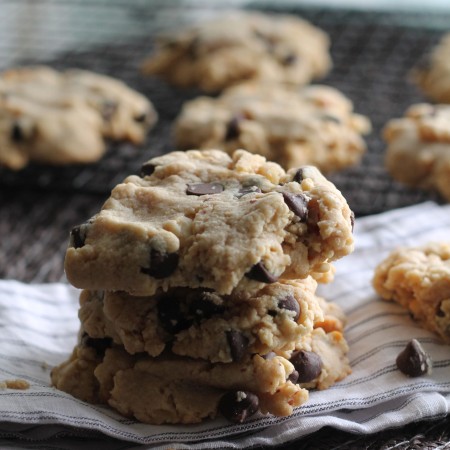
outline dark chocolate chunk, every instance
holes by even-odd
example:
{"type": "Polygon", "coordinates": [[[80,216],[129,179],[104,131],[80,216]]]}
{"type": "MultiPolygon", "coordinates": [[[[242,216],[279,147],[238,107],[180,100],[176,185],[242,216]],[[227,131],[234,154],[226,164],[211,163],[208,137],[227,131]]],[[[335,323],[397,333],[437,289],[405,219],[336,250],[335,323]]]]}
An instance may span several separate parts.
{"type": "Polygon", "coordinates": [[[328,121],[333,122],[337,124],[340,124],[341,122],[341,120],[337,117],[333,115],[329,114],[323,114],[322,116],[321,114],[321,119],[325,121],[328,121]]]}
{"type": "Polygon", "coordinates": [[[354,229],[355,218],[355,215],[353,211],[351,211],[350,214],[350,218],[352,233],[354,229]]]}
{"type": "Polygon", "coordinates": [[[248,338],[241,332],[233,329],[226,332],[226,336],[228,344],[230,349],[230,353],[233,361],[239,361],[243,359],[246,353],[248,345],[248,338]]]}
{"type": "Polygon", "coordinates": [[[85,244],[86,234],[87,228],[86,224],[84,224],[73,227],[70,233],[70,245],[75,248],[80,248],[84,246],[85,244]]]}
{"type": "Polygon", "coordinates": [[[283,58],[282,63],[283,65],[288,66],[294,65],[298,60],[298,56],[293,53],[289,53],[283,58]]]}
{"type": "Polygon", "coordinates": [[[109,100],[105,100],[102,104],[101,109],[102,117],[107,121],[111,120],[114,115],[117,111],[118,105],[115,101],[109,100]]]}
{"type": "Polygon", "coordinates": [[[19,123],[15,122],[12,127],[11,129],[10,136],[12,141],[18,143],[23,142],[25,139],[25,135],[19,123]]]}
{"type": "Polygon", "coordinates": [[[309,200],[305,195],[301,194],[294,194],[290,192],[282,192],[283,197],[286,204],[293,213],[298,217],[299,217],[301,222],[306,222],[308,217],[308,204],[309,200]]]}
{"type": "Polygon", "coordinates": [[[442,301],[437,305],[436,310],[436,316],[439,317],[445,317],[446,314],[442,308],[443,301],[442,301]]]}
{"type": "Polygon", "coordinates": [[[293,180],[294,181],[300,183],[304,180],[303,168],[299,168],[294,175],[293,180]]]}
{"type": "Polygon", "coordinates": [[[142,267],[141,272],[145,274],[153,277],[159,279],[165,278],[171,275],[176,269],[178,265],[179,257],[178,253],[163,253],[156,250],[152,248],[150,252],[150,267],[146,268],[142,267]]]}
{"type": "Polygon", "coordinates": [[[296,370],[295,370],[288,376],[287,381],[290,381],[295,384],[298,383],[299,375],[298,371],[296,370]]]}
{"type": "Polygon", "coordinates": [[[221,193],[224,189],[223,184],[216,182],[211,183],[189,184],[187,186],[186,193],[189,195],[194,195],[198,196],[212,194],[216,194],[221,193]]]}
{"type": "Polygon", "coordinates": [[[249,278],[253,280],[269,284],[277,281],[278,277],[270,273],[263,264],[261,261],[252,267],[245,275],[249,278]]]}
{"type": "Polygon", "coordinates": [[[225,306],[223,305],[223,301],[219,295],[208,292],[203,292],[197,296],[192,299],[190,307],[191,312],[198,318],[206,319],[219,314],[223,314],[225,310],[225,306]]]}
{"type": "Polygon", "coordinates": [[[232,117],[232,119],[228,122],[224,138],[226,142],[227,141],[228,141],[238,138],[238,137],[240,133],[240,127],[239,129],[240,124],[244,118],[243,116],[239,114],[232,117]]]}
{"type": "Polygon", "coordinates": [[[237,192],[236,197],[240,198],[248,194],[255,193],[261,193],[261,189],[259,187],[252,185],[254,186],[243,187],[237,192]]]}
{"type": "Polygon", "coordinates": [[[280,309],[284,309],[295,312],[294,320],[297,321],[300,315],[300,306],[296,299],[293,296],[289,295],[288,296],[278,301],[278,306],[280,309]]]}
{"type": "Polygon", "coordinates": [[[299,374],[297,383],[306,383],[312,381],[320,375],[322,368],[323,363],[321,357],[316,353],[303,350],[292,353],[290,360],[299,374]]]}
{"type": "Polygon", "coordinates": [[[234,423],[242,423],[257,412],[259,408],[259,400],[256,395],[248,391],[231,391],[224,394],[219,401],[218,408],[221,414],[228,420],[234,423]]]}
{"type": "Polygon", "coordinates": [[[412,377],[416,377],[431,373],[431,360],[420,344],[416,339],[412,339],[407,345],[403,351],[399,353],[396,359],[396,363],[399,370],[406,375],[412,377]]]}
{"type": "Polygon", "coordinates": [[[156,167],[155,165],[149,162],[146,162],[141,166],[140,175],[143,179],[143,177],[152,175],[156,167]]]}
{"type": "Polygon", "coordinates": [[[142,123],[146,122],[146,121],[148,117],[148,113],[146,112],[142,112],[142,113],[133,117],[134,121],[138,123],[142,123]]]}
{"type": "Polygon", "coordinates": [[[85,331],[81,338],[80,342],[81,346],[93,348],[96,352],[98,356],[104,355],[106,349],[110,348],[112,344],[112,339],[108,337],[102,338],[93,338],[89,336],[85,331]]]}
{"type": "Polygon", "coordinates": [[[181,308],[181,304],[179,299],[166,296],[158,300],[157,309],[157,313],[159,321],[162,327],[166,331],[171,334],[175,334],[187,328],[191,325],[191,321],[187,320],[181,308]]]}

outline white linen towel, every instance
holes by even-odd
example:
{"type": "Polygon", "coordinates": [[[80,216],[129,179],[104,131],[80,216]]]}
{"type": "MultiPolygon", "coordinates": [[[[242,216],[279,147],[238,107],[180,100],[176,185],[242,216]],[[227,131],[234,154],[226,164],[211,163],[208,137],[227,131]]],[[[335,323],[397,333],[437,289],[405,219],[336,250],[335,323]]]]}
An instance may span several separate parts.
{"type": "Polygon", "coordinates": [[[68,357],[75,343],[79,325],[77,314],[79,292],[67,284],[29,285],[10,280],[0,280],[0,380],[20,378],[31,383],[28,390],[0,389],[0,439],[4,440],[3,448],[16,448],[21,445],[41,444],[45,449],[45,442],[57,436],[63,436],[56,448],[72,448],[69,436],[93,438],[85,442],[84,448],[122,449],[141,444],[141,448],[161,449],[244,448],[260,445],[277,445],[294,440],[327,426],[355,433],[365,434],[403,425],[418,420],[437,418],[447,415],[450,409],[450,347],[441,343],[435,335],[418,327],[399,305],[379,299],[371,285],[374,268],[390,251],[399,246],[415,246],[431,241],[450,240],[450,205],[441,206],[429,202],[355,220],[355,252],[336,263],[336,277],[332,284],[319,286],[319,294],[341,305],[347,314],[348,322],[345,334],[350,346],[351,375],[328,390],[311,392],[309,401],[287,418],[264,417],[251,420],[241,425],[231,424],[220,418],[199,425],[185,426],[154,426],[140,423],[123,417],[106,407],[87,404],[49,386],[50,369],[68,357]],[[432,375],[409,379],[396,368],[395,358],[411,338],[417,338],[434,361],[432,375]],[[105,437],[105,448],[100,445],[101,437],[105,437]]]}

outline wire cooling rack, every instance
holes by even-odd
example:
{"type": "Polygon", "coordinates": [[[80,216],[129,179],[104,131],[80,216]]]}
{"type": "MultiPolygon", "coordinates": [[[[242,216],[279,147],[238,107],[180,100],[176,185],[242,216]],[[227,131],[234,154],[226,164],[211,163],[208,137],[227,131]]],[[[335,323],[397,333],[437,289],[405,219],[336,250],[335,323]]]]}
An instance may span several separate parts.
{"type": "MultiPolygon", "coordinates": [[[[107,195],[114,186],[130,174],[138,172],[141,164],[150,158],[174,149],[171,131],[172,124],[183,102],[200,94],[193,90],[181,90],[170,86],[161,80],[143,76],[139,70],[142,61],[152,51],[152,37],[180,12],[186,12],[180,5],[168,7],[164,2],[148,2],[152,7],[144,8],[145,2],[118,0],[107,2],[103,0],[66,2],[55,1],[37,2],[42,5],[51,4],[53,13],[64,12],[65,23],[43,21],[39,32],[46,37],[42,41],[31,40],[32,48],[27,54],[11,58],[18,50],[6,41],[0,48],[0,60],[4,61],[8,55],[8,65],[44,63],[58,69],[77,67],[99,72],[121,79],[151,99],[159,114],[159,122],[149,135],[144,145],[138,148],[126,143],[110,143],[107,154],[96,164],[55,167],[33,164],[18,172],[0,168],[0,188],[42,189],[61,192],[107,195]],[[56,43],[67,35],[65,26],[71,29],[68,48],[60,48],[56,43]],[[97,24],[107,30],[100,37],[94,33],[97,24]],[[52,56],[44,50],[55,47],[52,56]]],[[[411,68],[427,55],[445,30],[438,27],[431,27],[430,15],[363,12],[289,7],[281,11],[302,16],[327,32],[331,39],[334,68],[327,78],[319,82],[337,87],[354,102],[356,111],[369,117],[373,125],[373,133],[367,137],[368,150],[360,165],[329,176],[345,196],[357,216],[371,214],[428,200],[441,201],[437,194],[405,187],[393,181],[383,167],[383,157],[385,146],[379,134],[383,126],[390,118],[401,116],[410,104],[426,100],[408,78],[411,68]]],[[[203,5],[198,6],[188,11],[192,15],[203,13],[203,5]]],[[[439,23],[450,23],[450,15],[446,18],[441,15],[439,23]]],[[[260,5],[258,9],[271,10],[260,5]]]]}

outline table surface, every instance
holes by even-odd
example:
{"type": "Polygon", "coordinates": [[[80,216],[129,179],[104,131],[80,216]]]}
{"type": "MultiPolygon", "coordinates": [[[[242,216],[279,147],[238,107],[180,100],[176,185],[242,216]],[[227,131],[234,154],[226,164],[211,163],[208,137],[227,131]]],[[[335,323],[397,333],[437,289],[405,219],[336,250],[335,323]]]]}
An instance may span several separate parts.
{"type": "MultiPolygon", "coordinates": [[[[37,1],[0,1],[0,70],[16,64],[44,63],[56,68],[79,67],[118,77],[151,98],[159,113],[159,123],[140,149],[127,144],[112,144],[104,158],[98,164],[60,168],[32,165],[16,173],[0,167],[0,278],[34,283],[64,281],[63,260],[70,229],[95,214],[106,199],[112,187],[129,174],[137,173],[142,163],[151,157],[172,150],[171,125],[183,102],[198,95],[195,90],[180,91],[158,80],[142,77],[139,71],[140,62],[151,50],[151,36],[170,24],[181,23],[211,12],[211,4],[203,2],[172,2],[152,2],[117,0],[74,1],[50,0],[37,1]]],[[[408,105],[426,100],[408,78],[411,68],[427,55],[450,24],[450,13],[434,13],[367,11],[305,6],[287,2],[268,7],[259,1],[251,6],[266,10],[277,10],[301,15],[328,32],[331,38],[334,67],[329,76],[321,82],[337,87],[353,100],[357,112],[370,116],[374,130],[367,139],[368,152],[359,166],[329,176],[341,190],[358,217],[418,203],[427,200],[444,201],[435,194],[401,186],[389,177],[383,167],[384,144],[379,133],[388,119],[401,116],[408,105]]],[[[431,424],[424,422],[367,436],[356,436],[329,428],[321,430],[291,445],[292,449],[340,449],[379,448],[387,449],[450,448],[450,417],[431,424]]]]}

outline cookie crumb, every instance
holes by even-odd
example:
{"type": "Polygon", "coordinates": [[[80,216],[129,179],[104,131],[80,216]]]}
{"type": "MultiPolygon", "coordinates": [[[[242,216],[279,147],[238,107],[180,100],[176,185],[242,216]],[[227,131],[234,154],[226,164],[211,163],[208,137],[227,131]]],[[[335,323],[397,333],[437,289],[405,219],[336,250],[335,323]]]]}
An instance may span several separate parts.
{"type": "Polygon", "coordinates": [[[30,385],[26,380],[20,379],[15,379],[13,380],[5,380],[0,382],[0,388],[3,389],[8,389],[25,390],[29,389],[30,385]]]}

